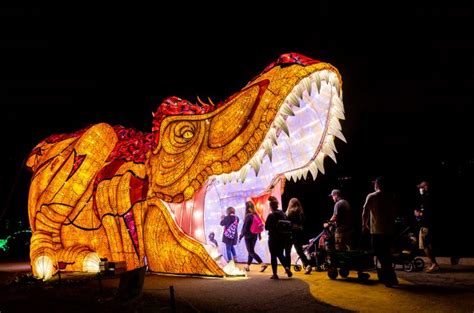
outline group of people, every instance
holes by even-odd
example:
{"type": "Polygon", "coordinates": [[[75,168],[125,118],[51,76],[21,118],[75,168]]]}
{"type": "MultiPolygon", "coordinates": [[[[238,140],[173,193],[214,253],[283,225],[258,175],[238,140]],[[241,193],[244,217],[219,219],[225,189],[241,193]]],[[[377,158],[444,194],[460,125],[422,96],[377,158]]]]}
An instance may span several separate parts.
{"type": "MultiPolygon", "coordinates": [[[[380,264],[379,278],[388,286],[395,286],[398,282],[393,266],[390,249],[395,235],[395,222],[398,212],[394,194],[386,190],[386,180],[382,177],[378,177],[374,182],[375,191],[367,195],[362,212],[362,232],[371,234],[371,244],[375,255],[380,264]]],[[[312,270],[310,261],[303,250],[303,246],[306,242],[305,233],[303,227],[305,218],[303,208],[298,198],[292,198],[289,202],[286,213],[279,209],[279,201],[271,195],[268,200],[271,213],[266,217],[265,228],[268,232],[268,245],[270,254],[272,271],[271,279],[278,279],[277,268],[277,259],[281,263],[288,277],[293,275],[290,268],[291,264],[291,248],[294,247],[303,264],[306,274],[310,274],[312,270]],[[289,230],[282,230],[287,223],[289,230]]],[[[254,250],[257,240],[262,238],[260,232],[252,230],[254,219],[260,219],[252,202],[248,201],[245,205],[245,217],[241,234],[237,237],[237,231],[230,231],[235,233],[234,237],[228,236],[229,230],[238,224],[239,220],[235,213],[235,209],[231,207],[227,208],[227,216],[222,216],[221,224],[224,228],[223,242],[226,246],[227,260],[235,259],[236,255],[234,246],[244,238],[248,255],[248,259],[244,270],[249,271],[253,260],[261,265],[260,269],[261,273],[268,267],[254,250]]],[[[354,216],[348,201],[343,198],[340,190],[334,189],[330,195],[335,203],[332,217],[322,226],[334,228],[334,241],[336,250],[355,250],[354,237],[355,227],[354,216]]],[[[433,253],[432,243],[432,215],[431,200],[428,182],[424,181],[418,185],[420,196],[420,203],[413,212],[419,225],[419,248],[423,250],[432,263],[426,268],[426,272],[433,272],[438,270],[439,266],[433,253]]]]}
{"type": "MultiPolygon", "coordinates": [[[[275,196],[268,197],[269,207],[271,211],[267,217],[263,228],[268,231],[268,245],[270,254],[272,273],[271,279],[279,279],[277,272],[277,261],[279,260],[283,266],[288,277],[292,277],[291,267],[291,249],[294,246],[304,265],[306,274],[310,274],[312,270],[308,259],[303,251],[303,246],[305,239],[303,228],[304,220],[304,215],[302,205],[298,199],[292,198],[289,202],[286,213],[279,209],[279,201],[275,196]],[[285,221],[287,220],[288,230],[282,229],[285,221]]],[[[221,217],[221,226],[224,226],[224,232],[222,240],[226,247],[227,260],[235,259],[236,255],[234,246],[244,238],[248,255],[247,263],[244,268],[246,271],[250,271],[250,266],[254,259],[260,266],[260,272],[264,272],[269,265],[264,264],[261,258],[255,251],[255,246],[258,239],[261,239],[261,233],[252,229],[254,223],[254,219],[260,219],[255,209],[254,204],[250,201],[245,202],[245,217],[240,236],[231,237],[226,235],[233,224],[238,223],[239,219],[235,214],[235,209],[232,207],[227,208],[227,215],[221,217]]]]}

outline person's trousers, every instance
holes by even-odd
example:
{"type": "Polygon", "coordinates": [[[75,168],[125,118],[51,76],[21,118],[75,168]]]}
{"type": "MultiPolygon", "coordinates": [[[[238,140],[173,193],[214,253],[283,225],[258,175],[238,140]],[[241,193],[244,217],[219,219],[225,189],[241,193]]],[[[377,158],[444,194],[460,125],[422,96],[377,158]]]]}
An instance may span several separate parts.
{"type": "Polygon", "coordinates": [[[251,264],[253,259],[255,259],[256,260],[258,264],[262,263],[262,259],[260,257],[255,251],[255,247],[257,239],[256,235],[255,237],[249,238],[250,239],[245,238],[245,242],[246,248],[248,252],[248,260],[247,264],[249,265],[251,264]]]}
{"type": "Polygon", "coordinates": [[[230,262],[233,258],[232,256],[236,257],[236,253],[234,245],[230,244],[226,244],[226,248],[227,260],[230,262]]]}
{"type": "Polygon", "coordinates": [[[385,283],[396,283],[397,279],[394,269],[393,270],[392,257],[390,251],[391,244],[393,240],[393,236],[384,234],[372,234],[372,245],[375,255],[380,263],[381,267],[380,272],[379,279],[385,283]]]}
{"type": "Polygon", "coordinates": [[[283,254],[284,250],[284,243],[281,242],[277,240],[273,240],[270,238],[268,242],[270,254],[271,256],[271,261],[272,271],[274,275],[277,275],[277,257],[280,262],[285,268],[289,268],[290,264],[287,263],[286,259],[283,254]]]}

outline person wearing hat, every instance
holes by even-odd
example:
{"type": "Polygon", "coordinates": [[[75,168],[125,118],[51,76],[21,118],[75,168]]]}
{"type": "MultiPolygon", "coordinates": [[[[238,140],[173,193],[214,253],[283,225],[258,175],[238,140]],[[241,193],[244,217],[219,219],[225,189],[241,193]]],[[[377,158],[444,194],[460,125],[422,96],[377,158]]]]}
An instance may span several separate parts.
{"type": "Polygon", "coordinates": [[[395,230],[395,221],[397,214],[397,209],[395,197],[392,193],[386,191],[385,179],[379,176],[374,182],[374,187],[375,191],[367,195],[365,203],[363,207],[362,218],[363,232],[370,230],[372,246],[375,255],[380,263],[381,268],[378,272],[379,280],[383,282],[388,288],[398,284],[398,280],[392,265],[392,258],[390,250],[395,230]],[[370,225],[369,223],[370,216],[370,225]]]}
{"type": "Polygon", "coordinates": [[[431,194],[429,190],[429,184],[427,181],[423,181],[416,186],[419,190],[420,198],[420,203],[418,208],[414,210],[414,214],[420,228],[419,235],[419,248],[425,252],[426,256],[430,259],[431,265],[427,267],[426,272],[431,273],[439,270],[440,268],[437,262],[433,252],[432,245],[432,203],[431,194]]]}
{"type": "Polygon", "coordinates": [[[353,250],[353,244],[352,240],[353,236],[353,216],[352,212],[351,207],[348,201],[343,198],[339,189],[333,189],[329,196],[331,196],[335,204],[334,207],[333,214],[329,221],[323,224],[325,228],[331,225],[335,225],[335,250],[353,250]]]}

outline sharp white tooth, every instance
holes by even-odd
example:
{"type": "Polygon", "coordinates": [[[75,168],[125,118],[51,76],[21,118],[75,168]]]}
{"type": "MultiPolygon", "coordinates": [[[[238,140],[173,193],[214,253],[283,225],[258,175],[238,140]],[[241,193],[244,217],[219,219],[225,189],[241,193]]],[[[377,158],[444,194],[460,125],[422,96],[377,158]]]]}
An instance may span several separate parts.
{"type": "Polygon", "coordinates": [[[282,104],[281,112],[287,115],[294,116],[295,116],[295,114],[291,108],[290,105],[289,106],[286,102],[282,104]]]}
{"type": "Polygon", "coordinates": [[[272,145],[270,141],[271,140],[266,139],[263,144],[264,150],[265,148],[265,152],[268,156],[271,163],[272,160],[272,145]]]}
{"type": "Polygon", "coordinates": [[[249,168],[246,164],[240,171],[240,177],[239,177],[242,183],[244,183],[247,176],[248,170],[249,168]]]}
{"type": "Polygon", "coordinates": [[[289,181],[291,181],[292,177],[290,173],[284,173],[285,178],[289,181]]]}
{"type": "Polygon", "coordinates": [[[324,153],[320,152],[316,158],[315,161],[315,163],[319,171],[323,174],[325,174],[324,165],[324,153]]]}
{"type": "Polygon", "coordinates": [[[316,82],[314,80],[311,84],[311,94],[310,94],[312,98],[316,97],[319,93],[319,90],[316,82]]]}
{"type": "Polygon", "coordinates": [[[303,169],[302,172],[303,172],[303,176],[304,180],[306,180],[308,175],[309,169],[303,169]]]}
{"type": "Polygon", "coordinates": [[[327,137],[325,141],[325,145],[328,145],[330,149],[334,150],[333,151],[337,153],[338,152],[334,143],[334,137],[330,135],[328,136],[327,137]]]}
{"type": "Polygon", "coordinates": [[[305,89],[302,85],[301,83],[299,84],[295,87],[295,93],[299,100],[300,98],[301,100],[304,91],[305,89]]]}
{"type": "Polygon", "coordinates": [[[326,83],[329,79],[328,71],[326,70],[322,70],[321,72],[320,70],[320,75],[321,79],[326,81],[326,83]]]}
{"type": "Polygon", "coordinates": [[[250,164],[254,170],[255,172],[255,174],[257,177],[260,169],[260,164],[261,164],[255,157],[250,163],[250,164]]]}
{"type": "Polygon", "coordinates": [[[329,124],[330,122],[330,127],[333,127],[339,130],[342,130],[342,128],[338,118],[337,117],[333,117],[333,119],[332,117],[330,121],[329,124]]]}
{"type": "Polygon", "coordinates": [[[309,171],[310,171],[314,181],[315,180],[316,180],[317,175],[318,171],[317,165],[316,165],[315,161],[314,161],[310,163],[309,167],[309,171]]]}
{"type": "Polygon", "coordinates": [[[269,132],[269,137],[272,142],[274,146],[278,145],[277,141],[277,137],[276,130],[275,128],[271,128],[269,132]]]}
{"type": "Polygon", "coordinates": [[[316,84],[317,89],[316,89],[319,95],[320,92],[321,86],[321,77],[318,71],[314,76],[314,80],[316,84]]]}
{"type": "Polygon", "coordinates": [[[336,117],[341,120],[345,120],[345,117],[343,112],[335,106],[332,106],[331,111],[331,115],[335,116],[336,117]]]}
{"type": "Polygon", "coordinates": [[[334,72],[330,72],[329,77],[329,79],[331,83],[335,88],[338,95],[340,94],[340,85],[338,77],[334,72]]]}
{"type": "Polygon", "coordinates": [[[337,162],[336,157],[334,152],[330,147],[325,145],[326,146],[323,146],[322,150],[324,154],[328,155],[336,164],[337,162]]]}
{"type": "Polygon", "coordinates": [[[294,92],[291,92],[291,93],[288,97],[287,99],[290,105],[292,105],[298,107],[300,106],[299,101],[299,99],[294,92]]]}
{"type": "MultiPolygon", "coordinates": [[[[232,172],[232,181],[238,182],[238,181],[243,170],[243,168],[238,172],[232,172]]],[[[247,166],[244,166],[244,168],[247,168],[247,166]]]]}
{"type": "Polygon", "coordinates": [[[295,182],[299,181],[298,180],[298,177],[296,171],[292,171],[291,174],[291,176],[294,181],[295,182]]]}
{"type": "Polygon", "coordinates": [[[333,105],[337,106],[336,107],[342,111],[342,113],[345,113],[344,109],[344,105],[341,99],[336,95],[335,94],[335,98],[333,95],[332,100],[333,105]]]}
{"type": "Polygon", "coordinates": [[[344,142],[347,143],[346,139],[340,130],[334,129],[332,130],[328,130],[328,133],[335,136],[344,142]]]}
{"type": "Polygon", "coordinates": [[[277,116],[275,120],[276,125],[280,128],[286,133],[289,138],[290,136],[289,130],[285,121],[281,116],[277,116]]]}
{"type": "Polygon", "coordinates": [[[300,169],[299,168],[296,172],[297,178],[299,180],[302,178],[303,174],[302,170],[300,169]]]}
{"type": "Polygon", "coordinates": [[[304,81],[302,82],[303,86],[308,93],[309,95],[311,92],[311,81],[308,77],[302,80],[304,81]]]}

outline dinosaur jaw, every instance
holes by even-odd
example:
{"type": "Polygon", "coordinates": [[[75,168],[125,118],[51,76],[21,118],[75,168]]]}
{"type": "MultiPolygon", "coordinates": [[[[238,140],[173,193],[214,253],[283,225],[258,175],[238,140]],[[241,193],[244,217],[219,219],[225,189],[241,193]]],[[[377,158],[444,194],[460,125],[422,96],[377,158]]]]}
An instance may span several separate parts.
{"type": "Polygon", "coordinates": [[[324,174],[324,159],[327,155],[336,162],[335,152],[337,152],[334,142],[336,137],[345,141],[339,120],[344,118],[344,110],[340,85],[337,74],[327,70],[323,70],[313,73],[300,81],[287,96],[258,150],[248,162],[238,171],[226,174],[211,176],[209,181],[213,182],[213,186],[218,189],[253,190],[264,190],[271,186],[274,179],[281,175],[296,181],[302,178],[306,179],[309,172],[315,180],[319,171],[324,174]]]}

